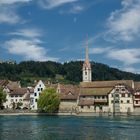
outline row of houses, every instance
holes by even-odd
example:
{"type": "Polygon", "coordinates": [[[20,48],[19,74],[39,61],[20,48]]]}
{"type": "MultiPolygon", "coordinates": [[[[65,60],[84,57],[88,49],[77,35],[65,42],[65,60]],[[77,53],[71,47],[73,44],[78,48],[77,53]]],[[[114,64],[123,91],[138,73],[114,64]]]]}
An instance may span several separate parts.
{"type": "Polygon", "coordinates": [[[0,85],[6,93],[7,97],[6,95],[7,100],[4,104],[5,109],[6,108],[13,108],[13,106],[17,108],[18,108],[19,104],[21,108],[25,109],[38,110],[37,103],[40,95],[45,88],[52,87],[56,89],[56,91],[59,95],[61,101],[60,104],[59,111],[64,112],[74,112],[78,113],[83,112],[94,112],[122,113],[140,112],[140,82],[136,82],[132,80],[125,80],[103,81],[92,81],[92,74],[91,65],[89,61],[88,54],[88,47],[86,47],[86,57],[85,61],[83,65],[82,72],[83,81],[78,85],[71,85],[55,84],[45,83],[42,81],[35,82],[34,86],[25,88],[20,87],[20,82],[15,82],[4,80],[0,80],[0,85]]]}
{"type": "Polygon", "coordinates": [[[26,109],[37,110],[37,102],[42,91],[43,90],[48,87],[51,87],[55,88],[57,93],[58,93],[61,100],[60,104],[59,111],[64,112],[78,112],[76,113],[83,112],[110,112],[114,113],[125,112],[132,112],[139,111],[140,113],[140,82],[135,82],[132,80],[127,80],[109,81],[105,81],[85,82],[81,82],[80,85],[74,85],[52,84],[46,84],[42,81],[41,80],[35,83],[36,84],[32,87],[22,88],[19,82],[14,82],[5,80],[1,80],[0,82],[0,86],[2,86],[4,91],[5,91],[7,96],[6,97],[7,101],[4,103],[4,107],[7,108],[13,108],[13,103],[17,106],[18,103],[22,103],[21,104],[20,108],[26,109]]]}

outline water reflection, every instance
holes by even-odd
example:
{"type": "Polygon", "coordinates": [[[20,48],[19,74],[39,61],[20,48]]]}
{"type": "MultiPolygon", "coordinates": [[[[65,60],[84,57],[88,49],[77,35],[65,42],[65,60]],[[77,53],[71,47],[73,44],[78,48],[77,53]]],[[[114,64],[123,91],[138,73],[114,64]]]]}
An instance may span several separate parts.
{"type": "Polygon", "coordinates": [[[95,140],[128,140],[139,140],[140,134],[139,132],[140,128],[140,117],[114,117],[116,118],[108,117],[61,117],[34,116],[0,116],[0,140],[95,140]]]}

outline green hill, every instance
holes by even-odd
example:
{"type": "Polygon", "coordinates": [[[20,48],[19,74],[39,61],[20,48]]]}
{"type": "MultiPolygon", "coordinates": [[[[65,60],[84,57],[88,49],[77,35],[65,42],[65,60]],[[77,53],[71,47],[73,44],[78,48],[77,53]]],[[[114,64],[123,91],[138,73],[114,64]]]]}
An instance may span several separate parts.
{"type": "MultiPolygon", "coordinates": [[[[21,62],[18,64],[8,64],[6,63],[0,64],[0,79],[19,80],[20,80],[23,85],[26,85],[33,82],[33,80],[37,79],[50,80],[53,82],[73,83],[80,83],[78,82],[82,81],[82,68],[83,62],[81,61],[73,61],[62,64],[57,62],[53,62],[49,61],[45,62],[25,61],[26,62],[21,62]]],[[[104,64],[91,62],[92,66],[92,79],[95,80],[127,80],[125,79],[130,80],[140,81],[140,74],[135,74],[127,72],[122,71],[115,68],[112,68],[104,64]]]]}

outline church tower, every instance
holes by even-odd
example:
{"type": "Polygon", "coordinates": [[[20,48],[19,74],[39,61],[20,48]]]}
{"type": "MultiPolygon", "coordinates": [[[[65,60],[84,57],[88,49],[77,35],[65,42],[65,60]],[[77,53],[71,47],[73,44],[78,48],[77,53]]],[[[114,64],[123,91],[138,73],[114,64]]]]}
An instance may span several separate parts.
{"type": "Polygon", "coordinates": [[[89,61],[89,56],[88,52],[89,54],[88,49],[88,44],[87,42],[86,50],[85,55],[86,53],[86,57],[83,65],[83,71],[82,69],[83,73],[83,82],[91,82],[92,80],[91,67],[91,65],[89,61]]]}

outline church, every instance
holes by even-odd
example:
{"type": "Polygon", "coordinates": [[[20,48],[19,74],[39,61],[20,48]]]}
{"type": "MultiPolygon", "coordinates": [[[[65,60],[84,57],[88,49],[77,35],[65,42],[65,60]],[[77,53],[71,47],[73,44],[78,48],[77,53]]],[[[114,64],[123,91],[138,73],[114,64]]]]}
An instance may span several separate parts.
{"type": "Polygon", "coordinates": [[[61,101],[60,106],[60,111],[75,111],[79,113],[108,113],[116,114],[119,113],[128,113],[139,112],[140,114],[140,82],[135,82],[132,80],[123,80],[103,81],[92,81],[92,70],[90,60],[89,62],[88,46],[86,46],[85,59],[84,64],[83,62],[82,75],[83,81],[78,85],[80,86],[67,85],[63,85],[59,84],[57,88],[57,92],[59,93],[61,101]]]}

